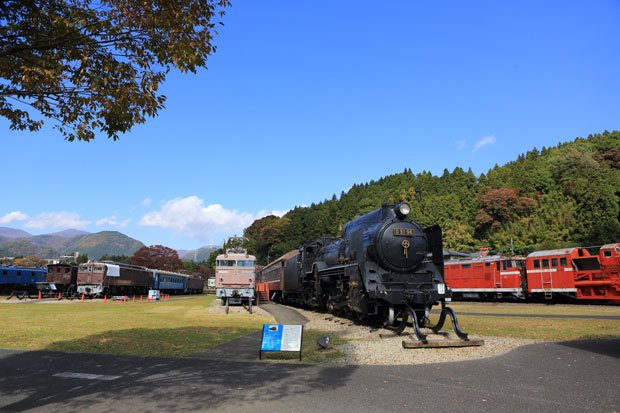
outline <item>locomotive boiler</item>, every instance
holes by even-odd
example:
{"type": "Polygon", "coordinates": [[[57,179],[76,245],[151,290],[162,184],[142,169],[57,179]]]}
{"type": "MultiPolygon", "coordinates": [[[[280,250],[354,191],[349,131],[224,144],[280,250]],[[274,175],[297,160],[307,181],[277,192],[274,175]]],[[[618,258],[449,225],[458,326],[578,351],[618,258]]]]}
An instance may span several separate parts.
{"type": "Polygon", "coordinates": [[[467,340],[467,335],[460,330],[453,311],[444,304],[450,293],[446,288],[443,275],[443,250],[441,229],[437,226],[426,228],[407,218],[410,212],[409,204],[401,203],[396,205],[388,205],[346,223],[340,238],[322,238],[307,244],[266,266],[261,273],[263,279],[270,283],[270,292],[287,302],[295,302],[318,310],[344,314],[359,319],[376,318],[387,328],[399,334],[404,330],[410,317],[417,338],[426,344],[426,337],[419,328],[427,325],[430,311],[433,306],[441,304],[442,311],[438,324],[430,328],[438,332],[449,315],[457,335],[463,340],[467,340]]]}

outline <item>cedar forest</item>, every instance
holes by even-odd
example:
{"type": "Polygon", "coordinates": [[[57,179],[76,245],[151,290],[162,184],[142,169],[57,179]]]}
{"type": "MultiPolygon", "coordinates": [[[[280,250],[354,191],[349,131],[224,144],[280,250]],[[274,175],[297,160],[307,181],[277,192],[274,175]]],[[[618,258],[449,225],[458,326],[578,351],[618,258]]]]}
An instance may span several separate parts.
{"type": "Polygon", "coordinates": [[[492,252],[508,254],[525,254],[532,251],[575,246],[594,246],[620,241],[620,131],[606,132],[548,148],[534,149],[503,166],[495,166],[485,174],[476,177],[472,171],[457,167],[451,172],[446,169],[440,177],[427,172],[414,174],[411,169],[367,183],[354,185],[349,191],[308,207],[296,207],[282,217],[268,216],[255,221],[243,233],[249,239],[248,248],[262,264],[319,237],[337,237],[347,221],[378,208],[381,204],[407,202],[412,208],[410,218],[425,226],[437,224],[443,228],[444,248],[463,251],[474,251],[487,246],[492,252]]]}

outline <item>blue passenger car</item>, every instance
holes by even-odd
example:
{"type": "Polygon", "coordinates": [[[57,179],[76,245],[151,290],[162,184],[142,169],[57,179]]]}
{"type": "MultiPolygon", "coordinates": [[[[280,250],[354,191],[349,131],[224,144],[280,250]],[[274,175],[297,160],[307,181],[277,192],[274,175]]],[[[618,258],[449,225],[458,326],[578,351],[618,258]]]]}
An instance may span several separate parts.
{"type": "Polygon", "coordinates": [[[161,270],[151,269],[153,284],[153,288],[167,294],[184,294],[187,289],[188,276],[186,275],[161,270]]]}
{"type": "Polygon", "coordinates": [[[0,293],[11,293],[15,291],[23,291],[33,293],[37,292],[37,283],[45,282],[47,271],[46,269],[10,266],[6,267],[0,267],[0,293]]]}

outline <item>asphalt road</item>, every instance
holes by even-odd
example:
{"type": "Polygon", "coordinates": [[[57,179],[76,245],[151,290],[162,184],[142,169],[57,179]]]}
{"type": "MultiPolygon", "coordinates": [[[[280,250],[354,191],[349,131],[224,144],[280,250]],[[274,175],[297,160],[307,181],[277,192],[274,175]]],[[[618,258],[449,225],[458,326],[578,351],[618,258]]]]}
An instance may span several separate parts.
{"type": "Polygon", "coordinates": [[[309,365],[230,361],[225,358],[197,359],[155,358],[49,352],[24,352],[0,350],[0,411],[112,412],[116,411],[155,412],[217,411],[222,412],[335,412],[400,411],[463,412],[467,411],[608,412],[620,411],[620,397],[618,383],[620,376],[620,340],[542,344],[526,346],[502,356],[475,361],[409,366],[365,366],[309,365]]]}

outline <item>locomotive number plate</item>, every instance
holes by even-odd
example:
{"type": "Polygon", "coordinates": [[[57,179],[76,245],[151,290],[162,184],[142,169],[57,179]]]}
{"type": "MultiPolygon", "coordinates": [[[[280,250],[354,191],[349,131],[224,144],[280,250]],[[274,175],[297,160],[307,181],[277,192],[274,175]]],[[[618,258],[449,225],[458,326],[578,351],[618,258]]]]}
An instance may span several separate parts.
{"type": "Polygon", "coordinates": [[[414,235],[414,231],[413,229],[401,228],[394,228],[393,231],[393,236],[412,236],[414,235]]]}

